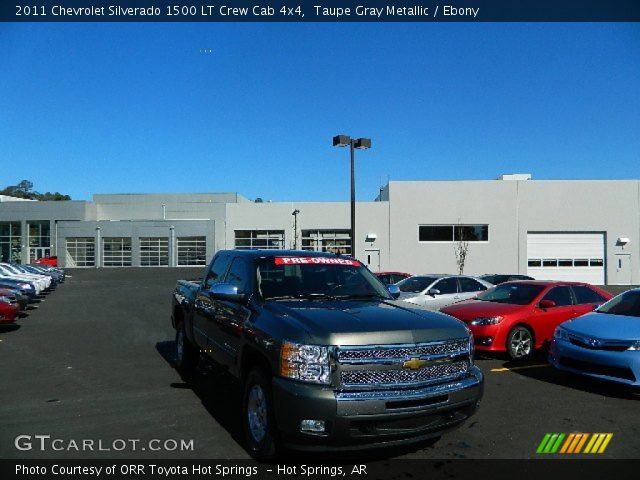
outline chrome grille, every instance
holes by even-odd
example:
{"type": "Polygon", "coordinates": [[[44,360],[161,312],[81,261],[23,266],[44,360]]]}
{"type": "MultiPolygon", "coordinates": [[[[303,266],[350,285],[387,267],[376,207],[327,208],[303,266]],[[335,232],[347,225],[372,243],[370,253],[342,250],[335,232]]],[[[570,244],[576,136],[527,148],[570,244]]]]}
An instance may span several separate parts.
{"type": "Polygon", "coordinates": [[[469,364],[467,361],[456,361],[458,362],[442,363],[413,370],[404,368],[398,369],[374,370],[348,370],[342,371],[341,376],[342,385],[346,387],[371,386],[412,385],[423,383],[435,380],[445,380],[449,378],[460,376],[468,372],[469,364]]]}
{"type": "Polygon", "coordinates": [[[356,348],[352,347],[340,348],[337,353],[338,361],[342,363],[357,363],[374,362],[380,360],[406,359],[416,357],[424,357],[446,355],[468,354],[469,344],[467,340],[456,340],[447,342],[437,343],[420,344],[405,346],[369,346],[365,348],[356,348]]]}

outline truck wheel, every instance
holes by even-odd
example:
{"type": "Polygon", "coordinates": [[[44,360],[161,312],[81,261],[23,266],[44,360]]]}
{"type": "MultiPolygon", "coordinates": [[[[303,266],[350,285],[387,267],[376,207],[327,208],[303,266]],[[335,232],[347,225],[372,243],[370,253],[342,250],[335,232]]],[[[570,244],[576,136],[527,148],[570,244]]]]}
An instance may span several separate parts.
{"type": "Polygon", "coordinates": [[[244,386],[243,409],[243,423],[248,451],[254,458],[261,459],[273,458],[276,454],[277,448],[277,438],[273,410],[271,390],[271,377],[260,367],[253,369],[247,377],[244,386]]]}
{"type": "Polygon", "coordinates": [[[510,332],[507,338],[507,353],[512,360],[523,360],[529,358],[534,351],[534,338],[532,332],[526,327],[520,325],[513,328],[510,332]]]}
{"type": "Polygon", "coordinates": [[[188,339],[186,335],[184,322],[179,325],[176,331],[176,338],[175,342],[176,348],[175,356],[176,360],[176,368],[182,371],[186,371],[195,367],[199,358],[198,352],[188,339]]]}

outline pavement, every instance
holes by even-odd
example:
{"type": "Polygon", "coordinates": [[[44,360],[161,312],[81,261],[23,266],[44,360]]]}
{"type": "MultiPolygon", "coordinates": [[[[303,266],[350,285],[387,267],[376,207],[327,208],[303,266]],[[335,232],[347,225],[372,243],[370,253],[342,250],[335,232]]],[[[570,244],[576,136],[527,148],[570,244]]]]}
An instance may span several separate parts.
{"type": "MultiPolygon", "coordinates": [[[[204,361],[189,378],[184,378],[172,367],[174,333],[170,323],[171,292],[177,278],[197,279],[200,269],[135,268],[131,269],[69,270],[70,279],[51,293],[14,326],[0,327],[0,459],[50,458],[233,459],[249,458],[240,441],[240,387],[204,361]],[[37,435],[49,435],[43,451],[37,435]]],[[[640,423],[637,416],[640,393],[629,388],[558,373],[541,356],[523,365],[515,365],[502,358],[480,358],[476,361],[486,375],[485,395],[478,413],[458,430],[447,434],[433,446],[419,445],[358,455],[375,458],[482,459],[519,459],[540,457],[534,452],[547,432],[613,432],[613,438],[600,458],[637,458],[640,451],[640,423]]]]}

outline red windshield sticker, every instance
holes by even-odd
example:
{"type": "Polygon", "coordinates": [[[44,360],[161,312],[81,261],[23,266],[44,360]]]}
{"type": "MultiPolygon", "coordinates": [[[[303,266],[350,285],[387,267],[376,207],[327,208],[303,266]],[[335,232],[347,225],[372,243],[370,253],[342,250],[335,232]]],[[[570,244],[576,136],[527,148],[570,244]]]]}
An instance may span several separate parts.
{"type": "Polygon", "coordinates": [[[360,262],[356,260],[344,258],[324,257],[276,257],[274,260],[276,265],[300,265],[307,264],[330,265],[361,266],[360,262]]]}

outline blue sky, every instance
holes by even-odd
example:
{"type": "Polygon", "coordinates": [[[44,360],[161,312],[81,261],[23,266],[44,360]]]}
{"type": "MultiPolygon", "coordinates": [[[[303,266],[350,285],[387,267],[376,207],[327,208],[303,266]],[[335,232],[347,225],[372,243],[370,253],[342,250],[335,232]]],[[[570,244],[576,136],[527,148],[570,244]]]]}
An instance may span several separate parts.
{"type": "Polygon", "coordinates": [[[528,172],[538,179],[640,179],[640,26],[636,24],[121,24],[4,24],[0,28],[0,181],[2,187],[25,178],[33,181],[37,190],[66,192],[76,199],[89,199],[92,193],[131,192],[194,192],[237,191],[248,197],[276,201],[349,199],[348,150],[331,148],[331,137],[337,133],[372,137],[373,149],[357,153],[357,199],[372,200],[385,180],[493,179],[501,173],[528,172]]]}

